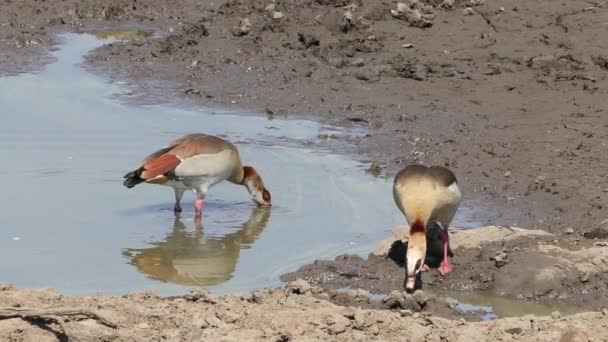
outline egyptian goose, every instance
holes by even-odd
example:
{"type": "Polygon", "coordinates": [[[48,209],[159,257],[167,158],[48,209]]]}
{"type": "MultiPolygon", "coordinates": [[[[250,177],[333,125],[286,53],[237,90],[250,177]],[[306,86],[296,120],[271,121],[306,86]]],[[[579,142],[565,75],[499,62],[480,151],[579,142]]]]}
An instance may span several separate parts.
{"type": "Polygon", "coordinates": [[[443,257],[439,265],[439,271],[443,276],[451,271],[451,266],[448,259],[449,249],[449,241],[448,228],[455,214],[461,200],[461,196],[455,175],[448,169],[440,166],[409,165],[397,174],[394,181],[393,192],[395,203],[405,216],[410,226],[410,234],[406,254],[406,276],[404,284],[406,291],[413,291],[415,286],[415,280],[425,264],[425,258],[427,254],[427,230],[432,226],[438,225],[442,233],[443,257]]]}
{"type": "Polygon", "coordinates": [[[174,212],[178,213],[182,211],[180,203],[185,190],[192,190],[196,192],[195,211],[197,217],[201,217],[203,206],[203,201],[209,189],[221,181],[227,180],[233,183],[245,186],[249,192],[253,201],[260,206],[271,206],[271,196],[256,170],[250,166],[243,166],[237,149],[232,143],[214,136],[197,133],[187,135],[172,141],[166,146],[146,157],[139,168],[126,174],[123,184],[129,189],[140,183],[160,184],[173,187],[175,194],[175,201],[174,212]]]}

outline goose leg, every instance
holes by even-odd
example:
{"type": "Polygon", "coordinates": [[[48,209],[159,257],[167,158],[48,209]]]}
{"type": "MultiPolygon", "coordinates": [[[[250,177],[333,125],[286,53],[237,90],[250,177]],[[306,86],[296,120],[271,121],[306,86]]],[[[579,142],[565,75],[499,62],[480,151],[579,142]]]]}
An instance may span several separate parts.
{"type": "Polygon", "coordinates": [[[443,259],[438,270],[442,276],[444,276],[448,273],[452,271],[451,264],[450,266],[448,253],[449,249],[449,237],[447,228],[444,228],[442,235],[443,249],[443,259]]]}
{"type": "Polygon", "coordinates": [[[182,198],[185,191],[185,190],[177,188],[174,189],[175,195],[175,200],[174,213],[178,213],[182,212],[182,208],[180,203],[182,198]]]}
{"type": "Polygon", "coordinates": [[[207,190],[208,189],[200,187],[196,189],[195,189],[197,197],[195,201],[195,214],[197,217],[202,215],[203,207],[203,199],[205,198],[207,190]]]}
{"type": "Polygon", "coordinates": [[[197,217],[201,216],[202,215],[203,205],[203,199],[201,198],[197,198],[195,201],[195,213],[197,217]]]}

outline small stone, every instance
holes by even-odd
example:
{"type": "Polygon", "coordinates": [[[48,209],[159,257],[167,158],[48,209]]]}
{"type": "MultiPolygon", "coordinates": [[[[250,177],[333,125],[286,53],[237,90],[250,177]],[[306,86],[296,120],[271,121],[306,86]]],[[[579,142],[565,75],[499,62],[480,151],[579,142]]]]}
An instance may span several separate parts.
{"type": "Polygon", "coordinates": [[[222,328],[226,326],[226,323],[225,323],[215,316],[211,316],[206,318],[206,322],[208,325],[209,326],[216,328],[222,328]]]}
{"type": "Polygon", "coordinates": [[[512,335],[518,335],[522,333],[523,331],[523,329],[519,327],[515,327],[513,328],[505,329],[505,333],[506,332],[512,335]]]}
{"type": "Polygon", "coordinates": [[[240,319],[241,315],[233,311],[227,310],[225,311],[221,311],[217,313],[218,318],[224,322],[227,323],[234,323],[240,319]]]}
{"type": "MultiPolygon", "coordinates": [[[[137,325],[135,326],[139,329],[149,329],[150,327],[148,323],[144,322],[137,325]]],[[[194,318],[193,321],[198,321],[198,319],[196,318],[194,318]]],[[[197,325],[195,322],[195,326],[197,325]]],[[[206,323],[207,322],[203,323],[206,324],[206,323]]]]}
{"type": "Polygon", "coordinates": [[[296,279],[298,280],[292,282],[287,285],[287,288],[293,293],[300,294],[304,294],[310,291],[311,291],[312,288],[310,284],[304,280],[300,278],[296,279]]]}
{"type": "Polygon", "coordinates": [[[504,177],[509,178],[511,175],[511,171],[507,171],[504,173],[504,177]]]}
{"type": "Polygon", "coordinates": [[[604,316],[608,316],[608,308],[603,308],[602,311],[601,311],[604,316]]]}
{"type": "Polygon", "coordinates": [[[463,15],[468,16],[474,15],[475,13],[475,11],[470,7],[466,7],[463,11],[463,15]]]}
{"type": "Polygon", "coordinates": [[[281,12],[277,11],[275,12],[273,12],[272,17],[275,20],[279,20],[283,18],[284,16],[285,15],[281,12]]]}
{"type": "Polygon", "coordinates": [[[361,330],[366,327],[366,320],[365,315],[362,310],[357,310],[357,311],[354,316],[355,327],[361,330]]]}
{"type": "Polygon", "coordinates": [[[403,317],[412,316],[413,314],[414,313],[410,310],[400,310],[400,315],[403,317]]]}
{"type": "Polygon", "coordinates": [[[259,290],[258,291],[254,291],[252,294],[252,302],[259,304],[263,303],[264,301],[264,292],[259,290]]]}
{"type": "Polygon", "coordinates": [[[352,297],[357,301],[367,301],[369,298],[369,291],[361,289],[357,289],[352,292],[352,297]]]}
{"type": "Polygon", "coordinates": [[[449,9],[453,8],[454,4],[455,4],[455,0],[444,0],[440,5],[440,7],[445,9],[449,9]]]}
{"type": "Polygon", "coordinates": [[[412,317],[415,319],[417,319],[421,317],[420,313],[416,312],[412,314],[412,317]]]}
{"type": "Polygon", "coordinates": [[[579,280],[584,283],[589,281],[590,275],[588,272],[581,272],[579,275],[579,280]]]}
{"type": "Polygon", "coordinates": [[[500,7],[499,10],[501,12],[505,12],[505,8],[504,7],[500,7]]]}
{"type": "Polygon", "coordinates": [[[329,318],[328,326],[329,324],[328,331],[331,335],[336,335],[345,332],[346,330],[350,325],[350,320],[342,316],[333,316],[329,318]]]}
{"type": "Polygon", "coordinates": [[[429,298],[424,291],[420,290],[416,290],[413,294],[413,297],[416,302],[422,306],[424,306],[428,300],[429,298]]]}
{"type": "Polygon", "coordinates": [[[340,57],[332,57],[328,59],[328,64],[336,68],[342,68],[345,64],[344,58],[340,57]]]}
{"type": "Polygon", "coordinates": [[[468,0],[466,4],[467,6],[471,7],[476,6],[480,6],[484,4],[485,4],[485,0],[468,0]]]}
{"type": "Polygon", "coordinates": [[[329,300],[330,298],[329,294],[325,293],[321,293],[315,296],[319,299],[325,300],[329,300]]]}
{"type": "Polygon", "coordinates": [[[598,241],[593,244],[594,247],[608,247],[608,242],[604,241],[598,241]]]}
{"type": "Polygon", "coordinates": [[[490,260],[494,261],[496,267],[499,268],[505,265],[509,262],[508,258],[508,254],[503,251],[499,252],[495,255],[496,256],[490,258],[490,260]]]}
{"type": "Polygon", "coordinates": [[[551,316],[553,319],[557,319],[561,318],[561,313],[559,311],[556,311],[552,312],[551,316]]]}
{"type": "Polygon", "coordinates": [[[568,234],[572,234],[574,233],[574,229],[572,227],[568,227],[567,229],[566,227],[565,233],[568,234]]]}
{"type": "Polygon", "coordinates": [[[351,63],[352,65],[356,67],[360,67],[365,65],[364,59],[362,58],[355,58],[351,63]]]}
{"type": "Polygon", "coordinates": [[[242,36],[246,35],[250,32],[252,28],[252,24],[250,22],[248,18],[243,18],[239,20],[239,24],[238,27],[233,27],[232,31],[233,35],[238,36],[242,36]]]}
{"type": "Polygon", "coordinates": [[[389,294],[389,295],[384,297],[383,302],[390,308],[392,308],[403,307],[404,301],[402,294],[398,291],[392,290],[389,294]]]}
{"type": "Polygon", "coordinates": [[[559,240],[558,239],[554,239],[552,242],[554,243],[552,244],[558,244],[559,242],[559,240]]]}
{"type": "Polygon", "coordinates": [[[409,43],[408,44],[404,44],[400,47],[404,48],[408,48],[409,49],[414,47],[414,45],[409,43]]]}
{"type": "Polygon", "coordinates": [[[374,334],[372,335],[377,335],[381,332],[380,331],[379,327],[375,324],[368,328],[369,333],[374,334]]]}
{"type": "Polygon", "coordinates": [[[265,11],[272,12],[270,11],[274,12],[275,8],[275,5],[274,4],[270,4],[265,7],[265,11]]]}

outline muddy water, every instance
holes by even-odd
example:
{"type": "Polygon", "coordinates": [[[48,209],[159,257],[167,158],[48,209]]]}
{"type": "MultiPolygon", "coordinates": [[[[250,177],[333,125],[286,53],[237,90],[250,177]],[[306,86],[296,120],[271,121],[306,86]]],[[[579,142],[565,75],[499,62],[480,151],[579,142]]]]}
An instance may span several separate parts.
{"type": "MultiPolygon", "coordinates": [[[[331,130],[314,122],[290,120],[272,120],[250,115],[165,106],[131,106],[118,101],[115,95],[128,92],[122,85],[109,83],[79,67],[83,54],[105,43],[90,35],[65,34],[61,36],[63,43],[54,53],[56,61],[39,74],[0,78],[0,105],[2,109],[0,131],[0,154],[3,167],[0,171],[0,259],[0,280],[12,282],[21,287],[49,286],[71,294],[102,292],[115,295],[142,289],[154,289],[163,294],[182,293],[186,287],[205,286],[217,291],[246,290],[279,284],[279,275],[317,258],[331,258],[340,253],[367,253],[394,226],[403,220],[392,202],[390,183],[365,175],[365,166],[338,155],[300,147],[315,141],[317,136],[331,130]],[[207,197],[202,225],[198,226],[193,220],[192,193],[185,196],[183,204],[185,211],[177,219],[172,212],[173,192],[168,188],[146,184],[129,190],[121,185],[121,176],[136,166],[141,157],[179,135],[194,131],[222,135],[237,143],[245,162],[258,168],[272,193],[274,206],[269,210],[256,209],[243,187],[220,183],[207,197]]],[[[477,224],[474,212],[462,209],[457,225],[477,224]]]]}
{"type": "Polygon", "coordinates": [[[561,315],[570,315],[586,311],[580,307],[566,304],[557,304],[551,305],[522,301],[506,297],[480,293],[460,294],[455,293],[450,295],[447,301],[456,304],[457,309],[464,312],[482,312],[481,318],[484,320],[491,320],[500,317],[515,317],[527,315],[546,316],[550,315],[554,312],[560,312],[561,315]]]}

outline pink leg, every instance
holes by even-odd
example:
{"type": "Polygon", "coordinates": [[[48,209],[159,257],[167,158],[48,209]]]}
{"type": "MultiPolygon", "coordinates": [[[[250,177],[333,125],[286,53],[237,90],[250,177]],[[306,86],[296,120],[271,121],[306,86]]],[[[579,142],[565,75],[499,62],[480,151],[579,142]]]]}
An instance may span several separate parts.
{"type": "Polygon", "coordinates": [[[194,220],[195,224],[195,230],[197,234],[197,237],[202,238],[202,216],[195,216],[194,220]]]}
{"type": "Polygon", "coordinates": [[[202,215],[203,205],[203,200],[198,198],[195,201],[195,212],[196,216],[200,216],[202,215]]]}
{"type": "Polygon", "coordinates": [[[442,234],[443,248],[444,255],[443,260],[440,265],[439,269],[438,269],[441,275],[444,276],[448,273],[452,271],[451,264],[450,266],[448,254],[449,238],[447,227],[442,234]]]}

